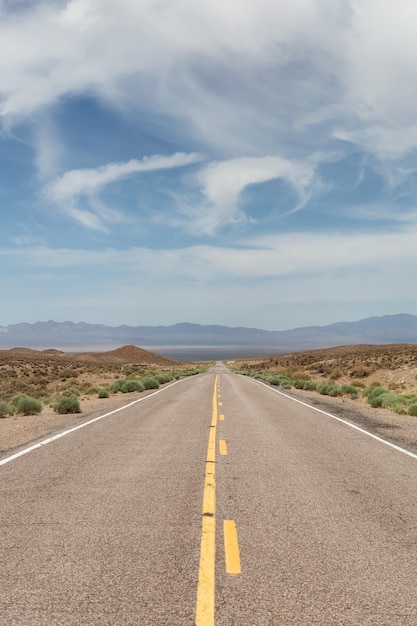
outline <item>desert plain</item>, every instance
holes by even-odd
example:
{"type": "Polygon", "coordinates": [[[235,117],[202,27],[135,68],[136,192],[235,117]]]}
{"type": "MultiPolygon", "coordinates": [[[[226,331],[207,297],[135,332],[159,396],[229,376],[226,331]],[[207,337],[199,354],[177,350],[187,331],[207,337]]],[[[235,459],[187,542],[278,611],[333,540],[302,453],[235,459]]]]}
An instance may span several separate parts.
{"type": "MultiPolygon", "coordinates": [[[[244,372],[268,384],[276,376],[292,381],[282,389],[278,384],[276,389],[357,424],[393,442],[417,453],[417,416],[409,414],[409,408],[417,397],[417,344],[394,344],[390,345],[356,345],[258,357],[252,356],[226,361],[229,368],[240,373],[244,372]],[[371,406],[366,392],[375,387],[382,388],[389,395],[400,399],[399,406],[406,407],[400,410],[385,406],[371,406]],[[315,390],[303,389],[293,381],[313,381],[317,388],[328,383],[338,389],[350,389],[353,384],[357,393],[339,393],[332,395],[315,390]]],[[[144,376],[159,376],[165,373],[171,381],[209,369],[210,363],[184,363],[168,359],[134,346],[125,346],[113,351],[72,354],[51,349],[40,351],[22,348],[0,351],[0,401],[9,402],[16,394],[25,393],[42,401],[42,411],[33,415],[8,414],[0,419],[0,455],[45,435],[120,407],[145,394],[154,393],[152,389],[129,392],[113,391],[117,380],[137,380],[144,376]],[[74,394],[79,399],[80,413],[59,414],[54,409],[54,401],[60,396],[74,394]]]]}

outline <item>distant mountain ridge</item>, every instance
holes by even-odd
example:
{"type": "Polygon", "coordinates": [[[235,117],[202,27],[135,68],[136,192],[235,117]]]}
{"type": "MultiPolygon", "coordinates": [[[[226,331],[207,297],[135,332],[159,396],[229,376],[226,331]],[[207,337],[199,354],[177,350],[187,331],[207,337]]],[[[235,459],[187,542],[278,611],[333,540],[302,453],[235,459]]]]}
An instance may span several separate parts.
{"type": "Polygon", "coordinates": [[[28,348],[45,349],[52,348],[70,351],[93,350],[107,350],[126,344],[149,348],[172,358],[184,358],[179,356],[181,349],[189,356],[198,352],[208,354],[202,358],[226,358],[230,356],[289,352],[363,343],[370,344],[417,343],[417,316],[409,314],[399,314],[368,318],[354,322],[340,322],[325,326],[315,326],[295,328],[291,330],[271,331],[253,328],[181,323],[170,326],[133,326],[123,325],[114,327],[100,324],[46,321],[48,322],[21,323],[0,327],[0,348],[10,348],[20,346],[28,348]]]}

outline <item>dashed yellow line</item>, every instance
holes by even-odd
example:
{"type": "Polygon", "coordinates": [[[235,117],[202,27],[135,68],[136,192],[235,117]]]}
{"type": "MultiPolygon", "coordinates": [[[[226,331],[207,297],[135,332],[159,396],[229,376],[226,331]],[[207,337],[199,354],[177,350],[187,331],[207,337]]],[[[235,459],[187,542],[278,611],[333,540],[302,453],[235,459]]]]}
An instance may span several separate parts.
{"type": "Polygon", "coordinates": [[[227,455],[227,445],[225,440],[220,440],[219,443],[219,450],[221,455],[227,455]]]}
{"type": "Polygon", "coordinates": [[[231,520],[224,520],[224,538],[225,552],[226,572],[231,575],[237,575],[241,573],[240,556],[236,525],[235,521],[231,520]]]}
{"type": "Polygon", "coordinates": [[[216,498],[215,470],[216,448],[217,404],[216,390],[219,378],[216,376],[213,393],[212,412],[212,419],[209,438],[203,498],[202,527],[198,584],[197,593],[196,615],[195,626],[214,626],[215,598],[215,532],[216,520],[215,516],[216,498]]]}
{"type": "Polygon", "coordinates": [[[220,414],[219,418],[222,422],[223,421],[225,417],[224,414],[220,414]]]}

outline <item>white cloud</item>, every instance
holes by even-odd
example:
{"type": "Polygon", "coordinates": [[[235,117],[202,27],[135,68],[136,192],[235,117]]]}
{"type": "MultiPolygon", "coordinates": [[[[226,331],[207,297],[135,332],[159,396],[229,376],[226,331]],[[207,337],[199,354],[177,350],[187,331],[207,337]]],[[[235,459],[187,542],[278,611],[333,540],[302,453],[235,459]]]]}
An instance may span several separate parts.
{"type": "Polygon", "coordinates": [[[389,0],[374,1],[296,0],[286,3],[269,0],[210,0],[169,2],[120,0],[70,0],[63,4],[50,1],[29,3],[16,13],[8,13],[4,3],[0,25],[2,52],[0,63],[0,116],[6,121],[29,116],[71,94],[94,93],[121,108],[126,107],[171,115],[181,122],[181,132],[192,132],[203,144],[215,146],[223,159],[244,155],[261,157],[278,152],[289,158],[304,158],[317,149],[330,149],[332,138],[346,139],[385,161],[398,160],[417,147],[417,80],[415,24],[417,9],[413,0],[404,0],[397,6],[389,0]]]}
{"type": "Polygon", "coordinates": [[[69,171],[60,176],[45,186],[44,193],[46,198],[59,206],[61,211],[84,226],[89,228],[103,230],[105,222],[116,222],[122,219],[120,213],[105,206],[95,195],[106,186],[117,181],[125,179],[134,175],[152,171],[176,168],[196,163],[202,160],[202,156],[196,153],[187,154],[177,153],[170,156],[155,155],[150,157],[145,157],[141,160],[133,159],[127,162],[107,164],[96,168],[80,169],[69,171]],[[82,196],[87,197],[90,210],[80,209],[77,205],[77,200],[82,196]]]}
{"type": "Polygon", "coordinates": [[[239,207],[239,199],[243,191],[250,185],[259,184],[276,179],[284,179],[292,186],[298,196],[299,200],[295,205],[294,209],[300,208],[306,201],[312,192],[315,179],[315,165],[314,160],[302,162],[285,159],[279,156],[268,156],[259,158],[246,157],[211,163],[196,175],[196,180],[199,185],[204,196],[204,203],[200,206],[184,207],[180,210],[193,220],[186,223],[191,232],[211,234],[223,225],[247,219],[239,207]]]}

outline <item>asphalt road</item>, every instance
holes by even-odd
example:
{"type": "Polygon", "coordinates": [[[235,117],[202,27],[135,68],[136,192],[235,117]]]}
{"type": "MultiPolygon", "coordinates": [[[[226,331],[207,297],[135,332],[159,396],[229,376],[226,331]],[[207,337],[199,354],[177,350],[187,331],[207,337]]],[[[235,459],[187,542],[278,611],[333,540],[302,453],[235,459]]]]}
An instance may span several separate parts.
{"type": "Polygon", "coordinates": [[[7,455],[0,460],[0,625],[185,625],[210,626],[353,625],[417,625],[417,460],[323,414],[296,402],[253,380],[233,375],[220,365],[209,373],[181,381],[133,405],[7,462],[7,455]]]}

